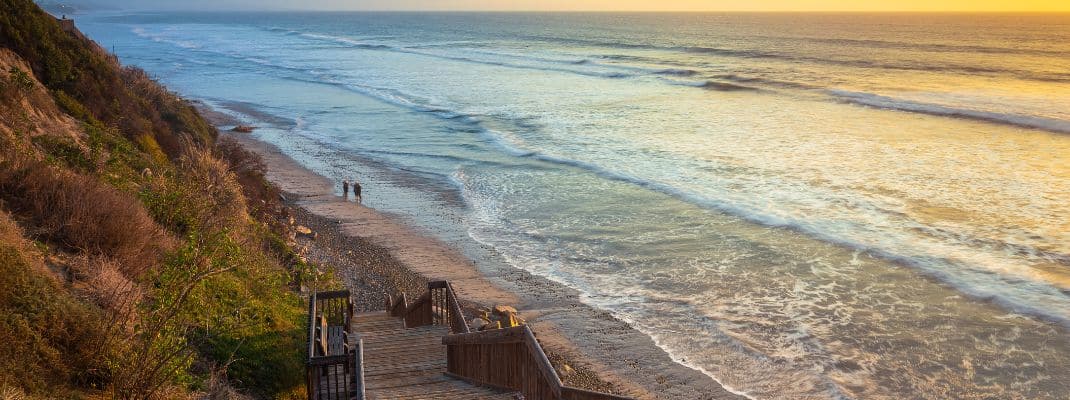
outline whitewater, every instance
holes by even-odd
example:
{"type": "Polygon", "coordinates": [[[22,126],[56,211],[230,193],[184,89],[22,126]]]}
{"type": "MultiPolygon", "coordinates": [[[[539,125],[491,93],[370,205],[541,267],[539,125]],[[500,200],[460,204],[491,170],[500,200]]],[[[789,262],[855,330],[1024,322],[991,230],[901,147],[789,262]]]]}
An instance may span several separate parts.
{"type": "Polygon", "coordinates": [[[1070,41],[1070,18],[1065,15],[725,14],[270,13],[112,14],[80,16],[79,26],[126,62],[144,68],[174,89],[264,128],[255,133],[314,171],[339,180],[358,174],[364,180],[370,206],[402,216],[462,247],[468,243],[494,249],[510,265],[578,290],[587,304],[606,310],[650,337],[677,360],[752,398],[1066,398],[1070,376],[1070,41]],[[434,217],[414,210],[439,209],[434,217]]]}

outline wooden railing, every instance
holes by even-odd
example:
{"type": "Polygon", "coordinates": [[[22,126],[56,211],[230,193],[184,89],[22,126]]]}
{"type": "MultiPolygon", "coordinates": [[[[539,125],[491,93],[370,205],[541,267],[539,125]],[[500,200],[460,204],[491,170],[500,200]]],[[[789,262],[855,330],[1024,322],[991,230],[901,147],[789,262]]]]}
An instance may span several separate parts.
{"type": "Polygon", "coordinates": [[[388,296],[387,310],[392,316],[404,318],[406,328],[430,325],[439,325],[448,327],[450,333],[468,333],[469,329],[453,288],[447,281],[433,281],[428,283],[428,291],[409,305],[406,295],[403,293],[398,296],[388,296]]]}
{"type": "Polygon", "coordinates": [[[404,294],[387,297],[387,309],[391,316],[404,318],[406,328],[429,325],[447,326],[451,334],[443,337],[442,343],[447,346],[447,374],[477,385],[519,392],[528,400],[630,400],[629,398],[564,386],[531,329],[527,325],[471,333],[453,289],[448,281],[433,281],[428,284],[428,291],[410,304],[404,294]]]}
{"type": "Polygon", "coordinates": [[[349,337],[353,334],[350,322],[353,314],[353,305],[348,291],[313,292],[309,300],[309,324],[306,369],[306,380],[307,398],[311,400],[364,399],[363,356],[363,341],[356,337],[355,346],[351,349],[349,337]]]}
{"type": "Polygon", "coordinates": [[[401,293],[399,296],[387,295],[387,312],[394,317],[400,317],[404,316],[408,307],[408,301],[405,294],[401,293]]]}
{"type": "Polygon", "coordinates": [[[561,395],[561,382],[541,349],[534,351],[526,337],[532,333],[526,325],[517,327],[445,336],[442,341],[447,347],[447,370],[450,374],[478,385],[501,387],[520,391],[526,399],[559,399],[561,395]]]}
{"type": "Polygon", "coordinates": [[[458,378],[479,385],[519,391],[526,399],[553,400],[625,400],[629,398],[608,394],[595,392],[564,386],[535,337],[533,331],[525,325],[515,327],[462,334],[449,335],[443,338],[443,342],[447,347],[447,373],[458,378]]]}

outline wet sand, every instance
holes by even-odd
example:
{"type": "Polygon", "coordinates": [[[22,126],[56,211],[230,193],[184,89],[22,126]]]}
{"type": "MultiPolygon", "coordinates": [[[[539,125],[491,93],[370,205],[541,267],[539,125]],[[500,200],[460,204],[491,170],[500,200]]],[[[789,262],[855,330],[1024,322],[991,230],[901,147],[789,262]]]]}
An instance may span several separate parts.
{"type": "MultiPolygon", "coordinates": [[[[503,266],[482,271],[458,250],[402,222],[399,217],[380,212],[335,195],[335,183],[303,167],[270,144],[258,141],[248,134],[223,133],[235,138],[248,149],[261,155],[268,166],[268,179],[281,188],[299,223],[310,227],[318,236],[309,245],[308,258],[317,264],[330,266],[354,293],[358,308],[367,310],[382,309],[386,292],[404,291],[410,296],[422,294],[428,280],[445,279],[451,282],[465,306],[469,311],[501,304],[514,305],[537,335],[566,384],[587,389],[608,391],[644,399],[730,399],[743,398],[726,390],[710,377],[675,362],[648,337],[608,314],[581,303],[578,292],[527,272],[503,266]],[[562,374],[562,364],[567,364],[575,371],[562,374]]],[[[216,125],[233,125],[216,119],[216,125]]]]}

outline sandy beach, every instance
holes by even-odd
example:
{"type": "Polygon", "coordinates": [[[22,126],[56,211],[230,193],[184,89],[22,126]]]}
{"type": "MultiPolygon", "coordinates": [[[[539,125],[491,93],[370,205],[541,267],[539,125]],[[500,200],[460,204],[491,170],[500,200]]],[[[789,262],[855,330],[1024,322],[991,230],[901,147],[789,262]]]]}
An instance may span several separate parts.
{"type": "MultiPolygon", "coordinates": [[[[567,384],[584,388],[630,395],[642,399],[722,399],[743,398],[726,390],[710,377],[675,362],[648,337],[608,314],[582,303],[576,291],[523,271],[502,267],[484,272],[458,250],[402,222],[400,218],[377,211],[336,195],[339,185],[303,167],[270,144],[256,140],[252,134],[224,133],[235,138],[245,147],[261,155],[268,166],[268,178],[282,189],[298,223],[310,227],[318,236],[307,243],[309,260],[332,268],[354,294],[357,307],[366,310],[382,309],[387,292],[404,291],[411,297],[422,293],[428,280],[444,279],[450,281],[470,312],[500,304],[513,305],[533,329],[567,384]]],[[[208,110],[207,114],[219,125],[227,125],[223,115],[208,110]]]]}

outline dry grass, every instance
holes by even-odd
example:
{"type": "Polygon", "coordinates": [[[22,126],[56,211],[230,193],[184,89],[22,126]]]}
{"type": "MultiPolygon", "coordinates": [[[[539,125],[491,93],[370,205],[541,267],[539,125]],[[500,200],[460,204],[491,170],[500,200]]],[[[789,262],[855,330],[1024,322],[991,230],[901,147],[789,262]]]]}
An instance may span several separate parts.
{"type": "Polygon", "coordinates": [[[69,382],[79,382],[87,386],[95,385],[105,379],[107,372],[103,348],[107,338],[103,328],[102,312],[75,299],[44,265],[41,254],[25,239],[22,231],[8,213],[0,211],[0,344],[0,382],[13,385],[28,393],[49,394],[54,397],[61,397],[55,391],[64,389],[69,382]]]}
{"type": "Polygon", "coordinates": [[[208,150],[192,144],[187,144],[185,153],[179,162],[186,182],[200,189],[199,198],[206,202],[200,206],[201,227],[207,231],[226,228],[241,229],[249,224],[245,198],[242,192],[242,187],[238,182],[236,175],[230,171],[230,166],[224,161],[216,157],[208,150]]]}
{"type": "Polygon", "coordinates": [[[9,135],[19,132],[34,137],[45,135],[76,142],[78,147],[86,149],[81,140],[80,130],[76,121],[61,111],[45,88],[30,75],[25,75],[31,70],[29,65],[16,54],[7,49],[0,48],[0,132],[9,135]],[[14,81],[28,78],[29,82],[15,83],[14,81]],[[14,76],[25,76],[14,80],[14,76]]]}
{"type": "Polygon", "coordinates": [[[0,387],[0,400],[27,400],[27,397],[23,391],[17,388],[4,385],[5,386],[0,387]]]}
{"type": "Polygon", "coordinates": [[[6,208],[29,222],[34,234],[42,236],[50,241],[92,256],[104,256],[116,261],[125,277],[136,278],[158,263],[161,256],[175,246],[175,242],[148,214],[139,202],[132,196],[117,190],[90,177],[61,170],[36,161],[0,163],[0,198],[6,208]]]}
{"type": "Polygon", "coordinates": [[[146,291],[143,287],[126,276],[121,272],[120,267],[117,263],[105,258],[93,258],[82,256],[76,259],[71,265],[74,289],[88,298],[116,319],[115,326],[125,329],[134,326],[136,315],[136,306],[146,298],[146,291]]]}
{"type": "Polygon", "coordinates": [[[209,376],[206,382],[206,387],[204,393],[195,397],[202,400],[254,400],[251,396],[242,393],[233,387],[227,379],[225,369],[219,368],[212,368],[209,372],[209,376]]]}
{"type": "Polygon", "coordinates": [[[191,142],[202,147],[209,144],[216,138],[216,130],[200,117],[192,106],[179,98],[155,81],[143,70],[136,67],[128,66],[121,69],[120,77],[132,104],[139,109],[152,112],[142,112],[124,116],[121,122],[121,130],[129,136],[143,132],[155,132],[154,138],[164,152],[172,158],[181,156],[191,142]]]}

